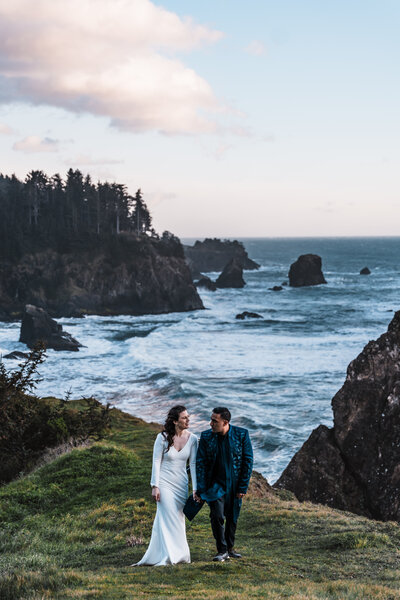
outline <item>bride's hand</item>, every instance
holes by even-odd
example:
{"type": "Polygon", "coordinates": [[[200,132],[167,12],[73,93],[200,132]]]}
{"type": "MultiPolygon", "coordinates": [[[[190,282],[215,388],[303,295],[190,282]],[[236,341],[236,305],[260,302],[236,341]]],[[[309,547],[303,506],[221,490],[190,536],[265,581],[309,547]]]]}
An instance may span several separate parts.
{"type": "Polygon", "coordinates": [[[152,496],[155,501],[158,502],[160,501],[160,491],[158,487],[154,486],[152,488],[152,496]]]}

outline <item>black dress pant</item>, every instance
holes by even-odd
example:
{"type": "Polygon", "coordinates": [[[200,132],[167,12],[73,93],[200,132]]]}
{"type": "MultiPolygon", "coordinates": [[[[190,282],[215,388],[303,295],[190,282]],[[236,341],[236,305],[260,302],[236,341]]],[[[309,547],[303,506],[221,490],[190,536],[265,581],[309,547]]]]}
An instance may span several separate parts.
{"type": "Polygon", "coordinates": [[[234,521],[233,508],[233,504],[234,500],[227,501],[226,496],[224,496],[216,500],[209,502],[211,525],[214,537],[216,541],[217,551],[220,553],[224,553],[229,549],[233,548],[237,523],[237,515],[234,521]],[[226,519],[225,528],[224,525],[224,520],[226,519]]]}

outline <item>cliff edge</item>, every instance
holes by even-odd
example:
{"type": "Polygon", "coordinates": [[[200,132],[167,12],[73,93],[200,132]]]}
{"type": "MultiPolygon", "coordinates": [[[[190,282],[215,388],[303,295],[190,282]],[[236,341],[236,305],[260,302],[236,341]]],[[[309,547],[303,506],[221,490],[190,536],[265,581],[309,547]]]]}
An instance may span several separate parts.
{"type": "Polygon", "coordinates": [[[185,261],[182,245],[177,237],[165,234],[160,239],[146,236],[137,236],[131,233],[122,233],[118,236],[97,243],[95,238],[61,253],[53,248],[45,248],[36,252],[27,253],[16,259],[10,260],[4,259],[0,264],[0,320],[20,319],[26,304],[33,304],[48,311],[52,317],[70,316],[88,314],[112,315],[125,314],[136,315],[188,311],[204,308],[193,282],[190,271],[185,261]]]}
{"type": "Polygon", "coordinates": [[[317,428],[293,458],[274,486],[293,491],[299,500],[309,500],[381,520],[400,520],[400,311],[397,311],[389,326],[388,331],[375,340],[368,343],[358,357],[349,364],[345,383],[332,400],[334,427],[330,429],[322,425],[317,428]]]}

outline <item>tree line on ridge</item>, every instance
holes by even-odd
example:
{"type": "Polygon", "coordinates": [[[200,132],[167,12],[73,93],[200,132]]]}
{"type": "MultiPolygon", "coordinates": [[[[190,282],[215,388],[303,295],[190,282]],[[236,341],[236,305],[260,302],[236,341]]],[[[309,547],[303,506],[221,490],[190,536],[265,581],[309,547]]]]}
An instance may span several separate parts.
{"type": "Polygon", "coordinates": [[[18,258],[27,252],[31,252],[50,247],[59,252],[67,252],[76,247],[98,244],[99,240],[117,236],[122,233],[158,237],[152,226],[151,215],[143,199],[142,193],[139,188],[134,197],[128,193],[125,185],[107,182],[94,184],[89,174],[85,176],[78,170],[69,169],[65,181],[57,174],[50,177],[40,170],[31,170],[23,183],[15,175],[9,176],[0,174],[0,257],[18,258]]]}

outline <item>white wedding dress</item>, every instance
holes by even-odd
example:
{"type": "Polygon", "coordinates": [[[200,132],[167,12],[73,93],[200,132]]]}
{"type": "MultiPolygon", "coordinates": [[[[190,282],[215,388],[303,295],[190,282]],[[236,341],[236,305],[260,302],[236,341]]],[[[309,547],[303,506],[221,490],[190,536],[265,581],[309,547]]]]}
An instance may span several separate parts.
{"type": "Polygon", "coordinates": [[[144,565],[159,566],[183,562],[190,563],[190,552],[186,537],[185,518],[182,510],[188,495],[188,478],[186,466],[189,459],[193,489],[196,490],[196,456],[198,441],[195,435],[191,433],[184,447],[179,452],[172,445],[166,453],[167,442],[160,432],[156,439],[153,452],[153,463],[151,481],[151,486],[157,486],[160,491],[160,499],[158,503],[149,546],[143,558],[133,566],[144,565]]]}

